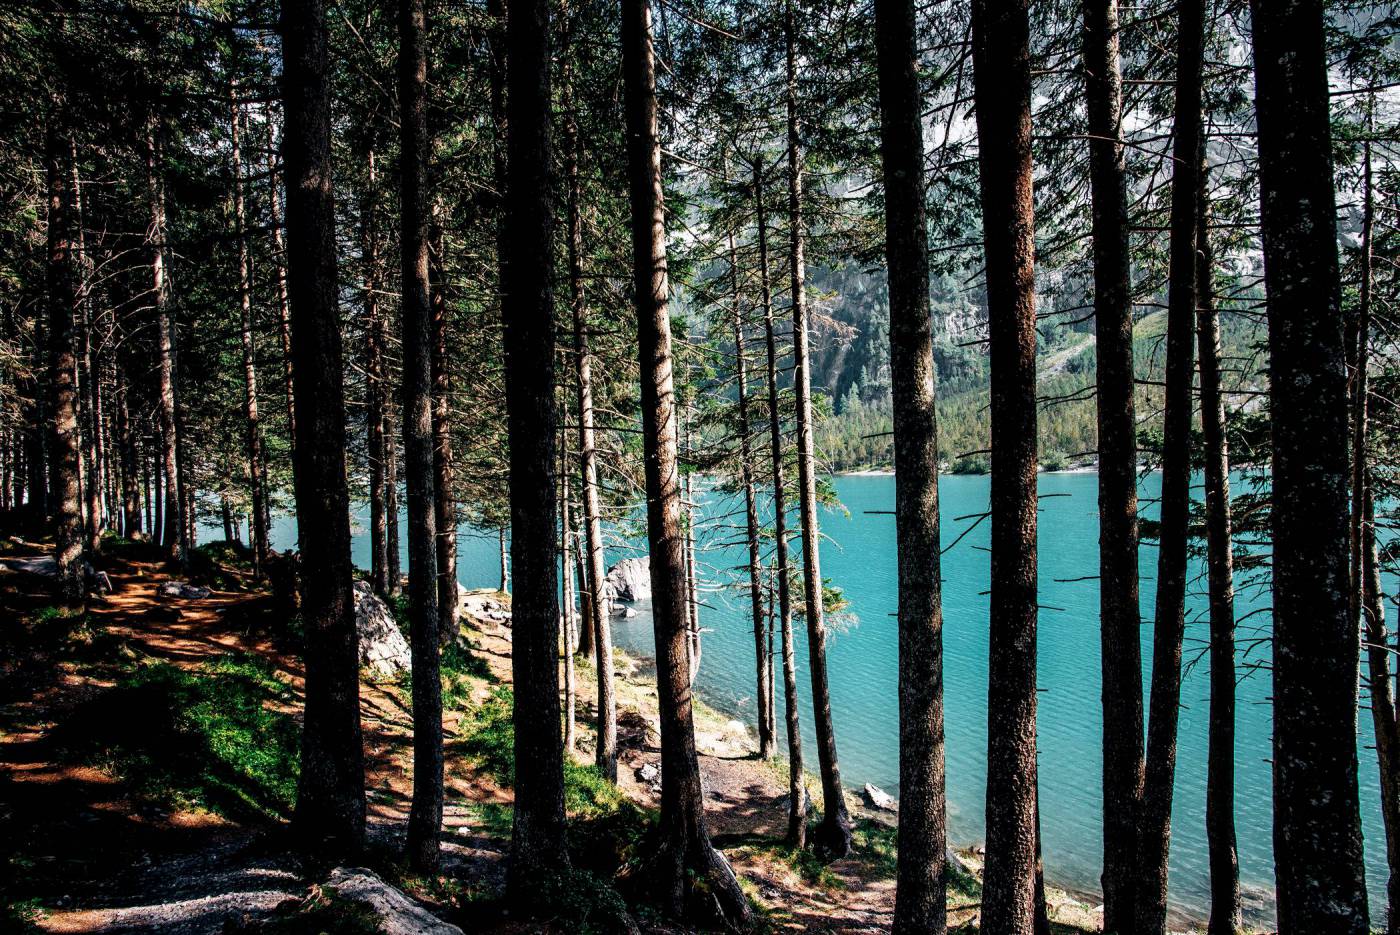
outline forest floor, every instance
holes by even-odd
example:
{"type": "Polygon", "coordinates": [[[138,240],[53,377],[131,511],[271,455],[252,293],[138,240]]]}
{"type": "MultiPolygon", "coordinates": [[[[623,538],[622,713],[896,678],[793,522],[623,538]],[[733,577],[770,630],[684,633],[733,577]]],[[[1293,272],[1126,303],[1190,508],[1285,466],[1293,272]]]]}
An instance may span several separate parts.
{"type": "MultiPolygon", "coordinates": [[[[294,798],[302,678],[295,627],[227,547],[202,549],[194,577],[213,590],[202,600],[162,597],[157,588],[171,578],[154,550],[136,543],[110,543],[100,562],[114,593],[77,610],[55,606],[47,580],[5,566],[5,560],[46,555],[43,544],[12,538],[0,543],[0,886],[0,928],[55,932],[374,931],[305,879],[290,849],[287,824],[294,798]]],[[[510,630],[485,619],[468,619],[462,646],[444,657],[447,790],[442,875],[426,879],[408,873],[399,860],[412,783],[411,715],[407,683],[361,683],[369,814],[367,865],[467,932],[609,931],[623,891],[643,931],[676,931],[648,913],[635,883],[599,882],[620,867],[644,865],[645,833],[658,802],[649,784],[636,778],[643,765],[658,762],[655,684],[641,665],[618,654],[619,786],[611,788],[591,769],[593,669],[578,663],[578,744],[566,772],[571,854],[579,871],[566,893],[541,896],[550,921],[513,921],[499,904],[511,827],[510,630]]],[[[744,726],[698,704],[696,721],[709,827],[770,931],[847,933],[888,931],[894,906],[894,831],[890,819],[853,806],[857,843],[851,857],[827,864],[784,847],[786,766],[759,760],[744,726]]],[[[1051,890],[1049,900],[1056,934],[1096,931],[1097,914],[1085,902],[1051,890]]],[[[950,928],[976,932],[978,883],[960,872],[950,893],[950,928]]],[[[960,855],[975,869],[975,853],[960,855]]]]}

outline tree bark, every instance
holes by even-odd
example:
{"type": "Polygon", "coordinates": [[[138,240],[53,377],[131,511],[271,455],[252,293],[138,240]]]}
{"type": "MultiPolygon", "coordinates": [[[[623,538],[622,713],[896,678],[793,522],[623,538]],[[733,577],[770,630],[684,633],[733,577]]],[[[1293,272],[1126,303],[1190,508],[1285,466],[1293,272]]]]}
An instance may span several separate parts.
{"type": "Polygon", "coordinates": [[[686,668],[685,569],[683,564],[677,418],[668,300],[669,294],[654,57],[647,0],[621,0],[622,57],[636,313],[641,381],[641,404],[662,755],[662,789],[658,855],[652,863],[658,901],[671,916],[744,928],[750,920],[749,906],[728,863],[710,843],[703,805],[703,794],[695,744],[691,692],[686,668]]]}
{"type": "Polygon", "coordinates": [[[1197,207],[1202,156],[1202,93],[1201,84],[1204,0],[1183,0],[1178,7],[1177,64],[1173,125],[1167,327],[1162,454],[1162,488],[1151,685],[1143,793],[1139,819],[1139,881],[1135,918],[1139,935],[1164,935],[1166,928],[1171,812],[1176,761],[1185,614],[1190,501],[1192,393],[1197,295],[1197,207]]]}
{"type": "Polygon", "coordinates": [[[1090,156],[1094,280],[1100,536],[1101,698],[1103,713],[1103,857],[1104,932],[1130,935],[1135,931],[1134,904],[1137,873],[1137,823],[1143,785],[1144,725],[1139,597],[1137,499],[1137,458],[1130,243],[1122,127],[1118,0],[1087,0],[1084,6],[1083,53],[1090,156]]]}
{"type": "Polygon", "coordinates": [[[94,555],[100,551],[103,522],[102,490],[103,452],[101,442],[98,378],[94,365],[91,298],[89,290],[82,188],[75,143],[68,139],[68,170],[70,177],[71,245],[75,300],[75,381],[78,392],[80,471],[84,520],[84,552],[94,555]]]}
{"type": "Polygon", "coordinates": [[[379,301],[379,268],[378,237],[375,222],[375,196],[377,177],[375,150],[371,145],[366,152],[366,186],[361,201],[360,216],[364,298],[363,302],[365,345],[367,459],[369,470],[371,585],[376,593],[387,596],[390,592],[388,574],[386,496],[386,446],[394,443],[385,434],[385,405],[388,392],[385,361],[388,328],[379,301]]]}
{"type": "Polygon", "coordinates": [[[160,473],[162,484],[163,520],[161,541],[172,563],[183,564],[185,560],[183,506],[177,449],[176,385],[174,316],[170,306],[170,290],[166,265],[166,218],[165,193],[160,160],[161,150],[157,127],[153,118],[148,124],[146,138],[146,163],[151,221],[146,237],[151,247],[152,298],[157,320],[157,399],[161,432],[160,473]]]}
{"type": "Polygon", "coordinates": [[[983,931],[1007,935],[1031,935],[1034,919],[1037,774],[1036,755],[1037,522],[1036,511],[1036,354],[1029,35],[1026,0],[974,0],[972,20],[974,80],[979,145],[980,189],[984,232],[991,371],[991,551],[986,848],[981,924],[983,931]]]}
{"type": "Polygon", "coordinates": [[[576,678],[574,658],[575,584],[571,539],[572,533],[572,514],[570,501],[568,432],[560,430],[560,511],[561,561],[563,585],[562,590],[561,622],[563,645],[563,667],[565,687],[564,750],[571,756],[576,746],[576,678]]]}
{"type": "MultiPolygon", "coordinates": [[[[592,356],[588,340],[584,286],[581,190],[579,174],[580,139],[572,108],[566,108],[565,132],[566,140],[565,164],[568,187],[568,258],[579,424],[579,444],[586,574],[581,583],[587,593],[580,628],[579,652],[595,654],[598,692],[597,713],[596,765],[608,781],[617,782],[616,704],[612,658],[612,642],[607,603],[603,595],[605,575],[597,469],[597,451],[592,390],[592,356]]],[[[565,90],[572,100],[572,87],[566,84],[565,90]]]]}
{"type": "Polygon", "coordinates": [[[788,210],[791,241],[790,260],[791,302],[793,321],[794,383],[798,439],[797,454],[801,527],[802,531],[805,613],[808,633],[809,665],[813,696],[813,718],[823,790],[822,820],[814,832],[814,843],[830,856],[840,858],[850,851],[852,833],[840,775],[827,672],[826,643],[816,489],[816,471],[811,400],[807,302],[805,292],[805,233],[803,215],[803,173],[797,110],[795,27],[792,0],[785,1],[786,101],[788,180],[788,210]]]}
{"type": "Polygon", "coordinates": [[[1200,171],[1197,219],[1197,332],[1199,360],[1201,420],[1205,466],[1205,508],[1207,544],[1210,644],[1210,695],[1206,817],[1211,895],[1208,935],[1235,935],[1243,926],[1234,812],[1235,711],[1236,705],[1235,634],[1231,508],[1229,484],[1229,458],[1220,362],[1220,324],[1212,283],[1214,256],[1209,239],[1209,205],[1208,166],[1203,158],[1200,171]]]}
{"type": "Polygon", "coordinates": [[[898,572],[900,787],[897,883],[893,930],[898,935],[946,932],[946,790],[944,737],[941,584],[937,427],[923,161],[922,97],[918,76],[917,32],[914,0],[875,0],[880,115],[881,157],[885,194],[885,245],[888,273],[898,572]]]}
{"type": "Polygon", "coordinates": [[[289,446],[295,462],[296,420],[293,365],[291,347],[291,330],[286,268],[286,250],[283,233],[282,198],[275,157],[271,153],[277,146],[269,120],[269,155],[268,159],[270,224],[273,248],[273,258],[278,301],[279,329],[283,354],[283,374],[289,446]]]}
{"type": "Polygon", "coordinates": [[[1360,264],[1361,275],[1351,383],[1352,433],[1352,461],[1351,590],[1357,603],[1356,612],[1366,645],[1367,675],[1380,778],[1381,805],[1388,865],[1386,935],[1400,935],[1400,718],[1397,711],[1377,551],[1371,466],[1368,460],[1369,426],[1369,375],[1371,312],[1373,297],[1374,209],[1371,143],[1364,144],[1363,191],[1363,215],[1360,264]]]}
{"type": "Polygon", "coordinates": [[[408,825],[408,854],[411,864],[421,872],[435,872],[439,862],[439,841],[444,801],[441,679],[439,669],[439,602],[436,481],[433,423],[432,367],[434,336],[429,271],[428,161],[431,147],[427,126],[427,29],[425,0],[401,0],[399,68],[402,240],[404,444],[408,501],[410,628],[414,738],[414,787],[408,825]]]}
{"type": "Polygon", "coordinates": [[[251,264],[247,240],[239,107],[237,100],[238,86],[233,82],[230,86],[231,116],[231,141],[235,235],[238,245],[240,324],[244,391],[246,456],[248,461],[252,514],[250,534],[253,548],[253,569],[255,578],[261,578],[265,569],[269,551],[266,467],[258,404],[254,336],[256,329],[253,319],[251,264]]]}
{"type": "Polygon", "coordinates": [[[756,708],[760,759],[769,760],[774,754],[775,728],[770,700],[773,692],[763,591],[763,568],[760,545],[760,529],[758,517],[749,405],[749,381],[745,351],[745,334],[740,302],[739,274],[733,232],[729,231],[728,237],[733,336],[735,347],[735,379],[737,390],[737,429],[740,445],[740,473],[744,496],[751,612],[754,631],[756,678],[756,708]]]}
{"type": "Polygon", "coordinates": [[[126,371],[119,363],[116,382],[116,426],[118,453],[120,461],[122,501],[122,533],[126,538],[136,540],[143,538],[143,528],[141,505],[140,466],[142,459],[138,445],[136,428],[131,415],[128,394],[129,382],[126,371]]]}
{"type": "Polygon", "coordinates": [[[764,317],[766,353],[766,382],[773,496],[774,545],[783,668],[789,779],[787,845],[794,850],[803,849],[806,839],[806,799],[792,620],[791,589],[784,458],[778,378],[778,358],[769,270],[766,213],[762,167],[756,160],[753,165],[753,184],[758,242],[760,286],[764,317]]]}
{"type": "Polygon", "coordinates": [[[50,488],[54,515],[55,554],[61,596],[68,602],[77,603],[85,597],[85,548],[80,483],[77,365],[75,347],[78,296],[74,265],[73,195],[71,191],[71,154],[67,140],[57,124],[65,114],[56,102],[47,118],[45,156],[47,176],[47,254],[49,394],[50,412],[50,488]]]}
{"type": "Polygon", "coordinates": [[[448,341],[448,307],[446,299],[445,235],[438,217],[440,205],[433,212],[431,252],[437,261],[429,266],[433,276],[431,291],[432,321],[432,349],[431,362],[433,451],[435,482],[434,488],[437,543],[436,551],[439,629],[439,638],[443,645],[454,642],[458,634],[457,543],[457,528],[451,426],[451,378],[448,341]]]}
{"type": "MultiPolygon", "coordinates": [[[[403,578],[401,568],[398,449],[398,433],[394,395],[386,392],[384,400],[384,461],[385,477],[384,481],[386,528],[385,554],[389,596],[399,596],[403,589],[403,578]]],[[[393,382],[388,362],[386,357],[385,374],[385,385],[389,386],[393,382]]]]}
{"type": "Polygon", "coordinates": [[[334,205],[330,145],[330,99],[324,0],[284,0],[282,17],[286,135],[288,276],[297,413],[295,489],[301,554],[302,614],[306,632],[305,701],[301,766],[294,823],[302,849],[321,862],[354,857],[363,848],[365,813],[363,747],[359,713],[358,651],[352,600],[348,484],[346,479],[344,373],[339,319],[334,205]]]}
{"type": "Polygon", "coordinates": [[[551,118],[551,15],[548,0],[517,0],[511,4],[507,25],[507,178],[501,263],[511,503],[511,565],[518,584],[513,602],[516,784],[508,900],[522,910],[535,903],[540,882],[567,866],[560,729],[558,649],[559,603],[555,495],[556,440],[554,291],[552,277],[540,272],[554,269],[555,194],[551,118]]]}
{"type": "Polygon", "coordinates": [[[1369,932],[1357,782],[1356,730],[1358,634],[1348,608],[1348,464],[1345,355],[1340,304],[1324,20],[1321,5],[1253,0],[1252,9],[1263,245],[1270,342],[1273,473],[1274,691],[1274,846],[1280,935],[1330,935],[1369,932]]]}

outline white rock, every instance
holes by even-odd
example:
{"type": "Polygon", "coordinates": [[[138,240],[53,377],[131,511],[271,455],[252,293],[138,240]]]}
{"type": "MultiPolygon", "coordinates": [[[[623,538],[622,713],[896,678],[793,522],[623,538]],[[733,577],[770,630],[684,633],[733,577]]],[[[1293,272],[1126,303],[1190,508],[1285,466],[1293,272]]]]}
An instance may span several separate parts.
{"type": "Polygon", "coordinates": [[[163,597],[169,598],[191,600],[201,600],[209,597],[211,593],[209,588],[182,581],[169,581],[159,585],[158,594],[163,597]]]}
{"type": "Polygon", "coordinates": [[[894,812],[898,810],[896,799],[878,787],[866,782],[862,791],[864,799],[869,806],[878,810],[894,812]]]}
{"type": "Polygon", "coordinates": [[[645,556],[624,559],[613,566],[607,573],[604,590],[606,599],[617,601],[630,602],[651,598],[652,594],[649,566],[649,559],[645,556]]]}
{"type": "Polygon", "coordinates": [[[368,670],[372,678],[390,681],[403,673],[411,671],[411,655],[409,645],[385,602],[375,593],[368,581],[356,580],[353,587],[354,607],[361,665],[368,670]]]}
{"type": "Polygon", "coordinates": [[[340,898],[369,907],[375,914],[380,930],[386,935],[464,935],[461,929],[437,918],[402,892],[387,884],[372,871],[362,868],[342,868],[334,869],[326,885],[340,898]]]}

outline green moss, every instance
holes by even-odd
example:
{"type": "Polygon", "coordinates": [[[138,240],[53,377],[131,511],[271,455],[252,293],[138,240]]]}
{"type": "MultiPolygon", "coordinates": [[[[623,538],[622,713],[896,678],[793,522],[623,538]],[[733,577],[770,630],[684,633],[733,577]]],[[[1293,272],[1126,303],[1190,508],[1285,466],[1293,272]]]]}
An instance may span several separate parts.
{"type": "Polygon", "coordinates": [[[163,662],[137,666],[122,676],[115,687],[82,709],[57,737],[70,758],[107,769],[142,796],[170,807],[198,807],[239,820],[288,818],[294,805],[299,762],[300,729],[292,715],[272,708],[272,704],[292,701],[292,692],[261,657],[235,654],[218,657],[190,672],[163,662]]]}

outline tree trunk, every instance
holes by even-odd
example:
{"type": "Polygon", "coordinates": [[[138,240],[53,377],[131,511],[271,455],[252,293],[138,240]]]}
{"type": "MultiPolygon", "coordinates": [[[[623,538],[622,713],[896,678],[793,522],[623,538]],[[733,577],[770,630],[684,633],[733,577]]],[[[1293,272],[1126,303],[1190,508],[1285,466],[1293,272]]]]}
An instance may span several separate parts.
{"type": "Polygon", "coordinates": [[[1136,426],[1130,248],[1122,129],[1118,0],[1087,0],[1084,6],[1083,52],[1090,155],[1097,375],[1096,384],[1099,478],[1098,492],[1101,643],[1101,700],[1103,712],[1103,856],[1104,932],[1125,935],[1134,932],[1135,890],[1137,878],[1137,823],[1143,785],[1144,731],[1138,559],[1136,426]]]}
{"type": "Polygon", "coordinates": [[[1182,0],[1178,7],[1177,66],[1173,129],[1167,328],[1162,453],[1162,480],[1159,551],[1154,616],[1153,656],[1143,793],[1139,819],[1139,882],[1135,916],[1138,935],[1166,935],[1170,832],[1179,718],[1190,502],[1192,394],[1197,296],[1197,212],[1202,154],[1202,101],[1201,78],[1204,0],[1182,0]]]}
{"type": "MultiPolygon", "coordinates": [[[[687,651],[689,679],[692,690],[697,679],[702,655],[696,550],[695,519],[692,478],[692,472],[683,471],[682,491],[686,588],[687,651]]],[[[691,411],[687,403],[684,434],[685,450],[689,451],[693,445],[690,431],[691,411]]]]}
{"type": "Polygon", "coordinates": [[[634,276],[641,386],[641,404],[662,755],[662,802],[658,827],[659,853],[652,863],[658,901],[671,916],[743,928],[750,920],[749,906],[728,863],[710,843],[703,806],[703,793],[695,744],[691,694],[686,667],[686,643],[677,421],[668,301],[669,295],[654,60],[647,0],[622,0],[622,55],[634,276]]]}
{"type": "Polygon", "coordinates": [[[774,755],[775,728],[770,700],[773,692],[767,646],[768,638],[763,593],[763,569],[760,546],[760,529],[757,509],[749,405],[749,382],[745,352],[745,335],[740,301],[739,274],[733,232],[729,231],[728,238],[733,333],[735,346],[735,380],[737,388],[737,407],[741,481],[744,494],[751,612],[754,631],[756,678],[756,708],[760,759],[769,760],[774,755]]]}
{"type": "Polygon", "coordinates": [[[516,784],[508,899],[517,909],[527,909],[537,901],[537,886],[569,864],[566,850],[557,654],[559,639],[558,548],[555,503],[556,432],[554,294],[552,277],[540,272],[554,269],[555,201],[551,120],[551,15],[548,0],[523,0],[512,4],[507,25],[507,180],[501,265],[511,504],[511,565],[519,585],[513,602],[516,784]]]}
{"type": "Polygon", "coordinates": [[[433,450],[435,481],[434,487],[437,545],[436,549],[439,631],[439,638],[443,645],[454,642],[458,634],[457,545],[456,506],[453,489],[453,455],[451,435],[451,376],[449,360],[444,233],[438,218],[440,204],[434,213],[430,256],[436,256],[436,263],[429,267],[434,274],[431,290],[432,316],[432,350],[431,361],[433,450]]]}
{"type": "Polygon", "coordinates": [[[928,255],[923,164],[922,96],[919,83],[916,21],[914,0],[877,0],[875,8],[877,42],[882,166],[885,194],[885,234],[890,304],[890,334],[898,571],[900,790],[897,884],[893,931],[898,935],[946,932],[946,781],[945,777],[938,456],[934,366],[928,280],[928,255]]]}
{"type": "Polygon", "coordinates": [[[143,538],[139,466],[142,462],[138,446],[137,433],[129,408],[128,389],[129,382],[125,369],[118,365],[116,384],[116,427],[118,452],[120,461],[122,501],[122,536],[135,540],[143,538]]]}
{"type": "Polygon", "coordinates": [[[1378,561],[1371,470],[1368,460],[1370,331],[1373,294],[1373,242],[1374,216],[1371,143],[1364,144],[1363,193],[1363,220],[1361,242],[1361,280],[1353,359],[1351,404],[1353,416],[1352,463],[1351,588],[1366,646],[1367,675],[1380,778],[1381,806],[1388,864],[1386,933],[1400,935],[1400,718],[1397,711],[1378,561]]]}
{"type": "Polygon", "coordinates": [[[434,332],[429,273],[428,161],[431,147],[427,127],[427,29],[425,0],[400,0],[399,90],[401,139],[401,188],[404,444],[408,501],[410,627],[414,737],[414,789],[408,825],[408,858],[416,870],[431,873],[438,868],[444,798],[441,681],[439,671],[439,634],[436,481],[432,409],[432,368],[434,332]]]}
{"type": "MultiPolygon", "coordinates": [[[[566,109],[566,171],[568,187],[568,258],[578,406],[585,563],[586,574],[582,583],[587,595],[580,629],[579,652],[594,654],[596,659],[598,724],[595,757],[598,768],[609,781],[617,782],[616,708],[610,624],[607,603],[602,593],[605,575],[597,469],[597,453],[592,394],[592,358],[588,340],[584,287],[581,192],[579,174],[580,141],[572,107],[566,109]]],[[[566,84],[565,91],[572,97],[572,88],[566,84]]]]}
{"type": "Polygon", "coordinates": [[[822,820],[814,832],[814,843],[832,858],[842,857],[850,851],[852,833],[841,780],[832,715],[827,667],[822,578],[820,566],[820,536],[817,512],[816,475],[808,345],[808,319],[805,289],[805,233],[803,215],[803,166],[798,131],[795,32],[792,0],[785,1],[786,98],[788,179],[788,210],[791,241],[790,282],[793,323],[794,384],[798,441],[797,450],[804,587],[814,725],[823,790],[822,820]]]}
{"type": "Polygon", "coordinates": [[[61,596],[68,602],[77,603],[85,597],[83,516],[80,498],[78,398],[76,375],[75,333],[78,297],[74,265],[73,194],[70,190],[71,152],[56,123],[64,115],[55,102],[46,127],[46,161],[48,197],[47,230],[47,260],[50,427],[50,488],[53,498],[55,550],[61,596]]]}
{"type": "Polygon", "coordinates": [[[250,533],[253,549],[253,569],[255,578],[262,578],[269,553],[266,467],[258,405],[254,337],[256,327],[253,320],[251,267],[246,231],[239,107],[237,101],[237,87],[235,83],[230,85],[234,215],[239,265],[239,292],[245,416],[246,454],[248,461],[252,514],[250,533]]]}
{"type": "Polygon", "coordinates": [[[508,562],[509,551],[506,527],[502,526],[498,530],[500,591],[504,594],[510,594],[509,560],[508,562]]]}
{"type": "Polygon", "coordinates": [[[1347,607],[1348,465],[1345,356],[1340,303],[1323,10],[1315,5],[1258,2],[1252,3],[1263,247],[1269,323],[1273,468],[1274,696],[1274,846],[1280,935],[1369,932],[1357,782],[1356,730],[1358,633],[1347,607]]]}
{"type": "Polygon", "coordinates": [[[1037,498],[1034,252],[1028,10],[1025,0],[974,0],[972,20],[974,72],[990,342],[991,386],[991,545],[986,852],[981,923],[983,931],[1005,935],[1030,935],[1034,917],[1037,766],[1036,762],[1037,498]]]}
{"type": "Polygon", "coordinates": [[[791,586],[783,444],[778,379],[778,362],[769,271],[764,183],[761,164],[753,163],[753,186],[758,240],[760,285],[764,316],[766,351],[766,377],[773,499],[775,558],[785,697],[785,721],[789,763],[788,826],[785,840],[789,847],[800,851],[806,844],[806,795],[798,702],[791,600],[791,586]]]}
{"type": "Polygon", "coordinates": [[[394,442],[385,436],[385,406],[388,393],[385,356],[388,335],[384,315],[379,302],[379,259],[375,211],[375,198],[377,178],[375,151],[371,145],[366,152],[367,179],[360,210],[361,238],[361,257],[363,270],[366,395],[366,423],[367,457],[369,472],[371,585],[376,593],[387,596],[390,592],[386,536],[387,532],[386,499],[386,446],[394,442]]]}
{"type": "Polygon", "coordinates": [[[1212,283],[1214,257],[1209,238],[1209,195],[1207,165],[1203,158],[1200,172],[1197,217],[1197,333],[1199,357],[1201,419],[1205,465],[1205,506],[1207,539],[1210,636],[1210,696],[1206,818],[1210,871],[1211,905],[1208,935],[1234,935],[1243,928],[1234,812],[1235,712],[1236,679],[1232,533],[1228,448],[1220,366],[1220,325],[1212,283]]]}
{"type": "MultiPolygon", "coordinates": [[[[399,492],[398,447],[398,433],[395,404],[391,393],[386,392],[384,399],[384,480],[386,531],[385,552],[389,596],[398,596],[402,593],[403,579],[401,568],[399,492]]],[[[390,368],[386,358],[385,373],[386,388],[392,383],[390,368]]],[[[385,346],[387,350],[387,323],[385,346]]]]}
{"type": "Polygon", "coordinates": [[[561,621],[563,644],[563,666],[565,686],[564,747],[567,754],[573,754],[576,744],[576,685],[574,655],[574,640],[575,608],[574,599],[575,583],[571,542],[572,530],[572,514],[570,506],[570,474],[567,432],[560,428],[560,460],[561,562],[563,583],[562,594],[561,621]]]}
{"type": "Polygon", "coordinates": [[[355,856],[363,848],[365,815],[363,746],[359,714],[358,652],[351,591],[349,500],[346,472],[342,342],[339,317],[334,203],[331,178],[330,117],[325,0],[284,0],[282,18],[286,131],[288,279],[297,410],[295,490],[301,555],[302,616],[305,627],[305,704],[301,766],[294,823],[303,849],[323,862],[355,856]]]}
{"type": "Polygon", "coordinates": [[[102,492],[103,452],[101,442],[98,379],[94,364],[91,298],[89,291],[82,190],[76,145],[70,138],[68,144],[68,170],[70,174],[71,247],[75,302],[75,349],[79,352],[75,361],[75,381],[78,392],[79,437],[84,523],[84,552],[96,555],[100,550],[103,521],[102,492]]]}
{"type": "Polygon", "coordinates": [[[272,121],[269,121],[269,154],[268,158],[270,223],[273,247],[273,259],[278,300],[279,328],[283,354],[283,374],[289,446],[295,462],[296,423],[293,360],[291,349],[291,330],[286,268],[286,250],[283,233],[281,188],[272,151],[277,147],[273,136],[272,121]]]}
{"type": "Polygon", "coordinates": [[[147,236],[151,246],[152,298],[157,320],[158,382],[157,398],[161,431],[160,457],[163,511],[161,542],[171,560],[178,564],[184,564],[183,539],[184,523],[177,446],[174,316],[170,307],[170,290],[166,265],[166,217],[164,184],[161,176],[160,145],[154,119],[148,124],[146,138],[146,163],[151,221],[147,236]]]}

